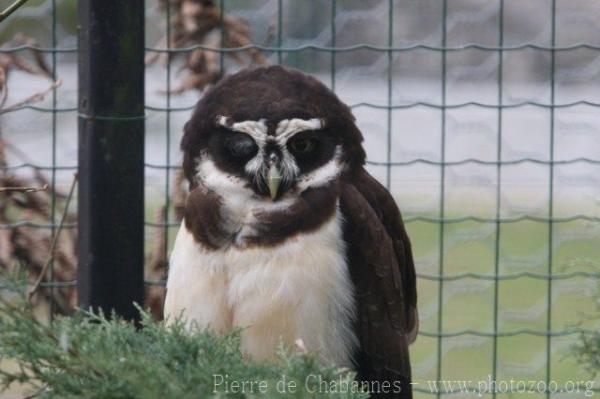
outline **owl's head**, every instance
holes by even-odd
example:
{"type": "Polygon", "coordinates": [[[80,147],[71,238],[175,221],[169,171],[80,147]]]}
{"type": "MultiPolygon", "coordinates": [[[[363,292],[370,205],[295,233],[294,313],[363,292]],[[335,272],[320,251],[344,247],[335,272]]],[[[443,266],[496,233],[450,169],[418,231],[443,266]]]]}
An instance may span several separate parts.
{"type": "Polygon", "coordinates": [[[209,187],[228,191],[246,190],[254,196],[275,201],[281,198],[297,195],[308,188],[319,186],[364,163],[365,154],[361,144],[362,138],[350,109],[340,101],[334,93],[317,80],[298,71],[277,66],[244,70],[223,80],[208,92],[197,105],[192,117],[186,124],[181,146],[184,156],[183,169],[192,189],[201,182],[209,187]]]}

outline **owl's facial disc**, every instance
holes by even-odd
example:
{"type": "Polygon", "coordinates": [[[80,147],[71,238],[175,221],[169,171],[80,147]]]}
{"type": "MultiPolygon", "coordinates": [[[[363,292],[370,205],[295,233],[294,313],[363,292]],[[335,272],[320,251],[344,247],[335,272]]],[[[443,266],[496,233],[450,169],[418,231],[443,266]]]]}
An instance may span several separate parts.
{"type": "Polygon", "coordinates": [[[317,169],[324,167],[336,156],[336,144],[330,135],[325,135],[319,131],[325,127],[324,121],[318,118],[305,120],[296,118],[281,120],[275,126],[266,124],[266,120],[233,122],[230,117],[218,116],[216,122],[218,132],[212,136],[209,152],[219,169],[231,175],[244,179],[256,195],[276,201],[283,196],[302,181],[304,186],[317,169]]]}

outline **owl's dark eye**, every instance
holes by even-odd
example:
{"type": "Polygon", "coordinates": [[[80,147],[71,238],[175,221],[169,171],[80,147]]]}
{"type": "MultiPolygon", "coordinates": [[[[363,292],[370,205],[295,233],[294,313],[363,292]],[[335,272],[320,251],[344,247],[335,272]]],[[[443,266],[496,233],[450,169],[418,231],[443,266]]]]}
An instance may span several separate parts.
{"type": "Polygon", "coordinates": [[[290,150],[296,155],[302,155],[310,153],[315,149],[317,145],[316,140],[306,137],[300,137],[292,140],[289,144],[290,150]]]}
{"type": "Polygon", "coordinates": [[[256,154],[258,150],[258,147],[254,141],[249,135],[242,133],[236,133],[227,140],[226,144],[227,148],[232,155],[237,158],[249,158],[256,154]]]}

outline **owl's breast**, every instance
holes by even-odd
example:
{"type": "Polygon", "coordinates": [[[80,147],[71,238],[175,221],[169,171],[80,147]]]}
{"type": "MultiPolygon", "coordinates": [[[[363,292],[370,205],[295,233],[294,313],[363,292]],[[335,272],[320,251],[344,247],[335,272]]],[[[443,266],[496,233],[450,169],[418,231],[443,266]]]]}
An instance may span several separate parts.
{"type": "Polygon", "coordinates": [[[195,323],[200,327],[222,332],[235,328],[243,328],[241,335],[242,351],[256,359],[264,359],[273,357],[280,341],[290,345],[300,339],[309,350],[319,350],[325,360],[341,365],[350,365],[350,356],[357,343],[351,326],[354,316],[353,287],[347,267],[340,214],[337,210],[335,215],[317,230],[295,236],[278,245],[243,247],[231,246],[223,250],[208,250],[195,242],[192,234],[182,225],[177,237],[171,260],[164,315],[172,317],[182,314],[189,324],[195,323]]]}

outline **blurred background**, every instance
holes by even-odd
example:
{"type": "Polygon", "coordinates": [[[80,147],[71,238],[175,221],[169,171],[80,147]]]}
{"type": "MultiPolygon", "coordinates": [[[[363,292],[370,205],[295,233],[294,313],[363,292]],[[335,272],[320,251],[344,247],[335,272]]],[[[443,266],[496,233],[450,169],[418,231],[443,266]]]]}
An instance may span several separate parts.
{"type": "MultiPolygon", "coordinates": [[[[597,289],[600,255],[600,2],[593,0],[226,0],[220,1],[148,0],[146,14],[146,184],[148,304],[159,318],[167,258],[178,225],[178,209],[184,196],[178,172],[182,128],[202,92],[221,77],[249,65],[281,63],[317,76],[351,106],[365,138],[369,171],[390,189],[402,210],[413,244],[417,268],[421,335],[411,349],[415,387],[428,392],[427,380],[530,380],[583,381],[591,379],[571,354],[571,347],[582,331],[598,329],[598,323],[584,316],[596,308],[592,295],[597,289]],[[221,46],[233,51],[210,51],[221,46]]],[[[0,27],[0,75],[4,99],[0,113],[0,180],[48,182],[53,190],[27,199],[16,194],[0,205],[0,263],[7,268],[17,262],[32,265],[33,274],[39,271],[62,211],[77,163],[77,28],[75,0],[31,0],[0,27]]],[[[76,204],[70,208],[64,236],[48,279],[57,282],[39,305],[48,311],[68,313],[74,305],[76,204]]],[[[564,392],[553,397],[575,397],[564,392]]]]}

